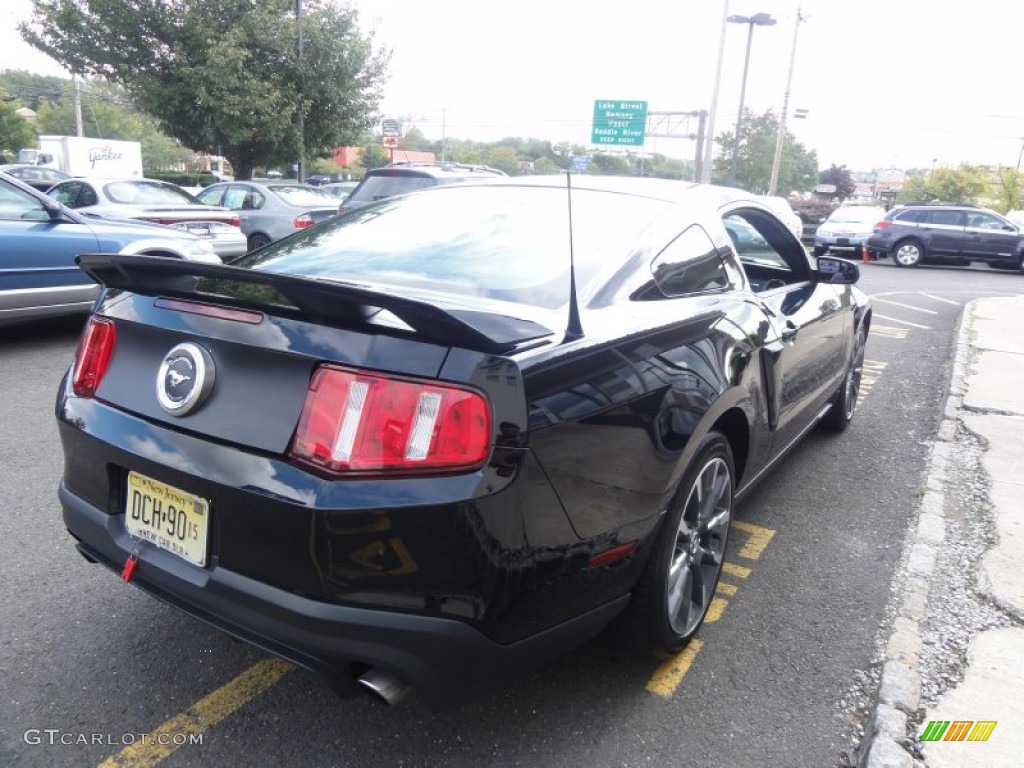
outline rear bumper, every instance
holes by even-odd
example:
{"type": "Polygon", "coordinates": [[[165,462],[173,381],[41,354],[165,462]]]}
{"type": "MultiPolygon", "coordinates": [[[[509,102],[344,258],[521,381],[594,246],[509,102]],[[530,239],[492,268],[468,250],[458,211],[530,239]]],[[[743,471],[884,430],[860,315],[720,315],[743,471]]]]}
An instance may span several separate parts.
{"type": "MultiPolygon", "coordinates": [[[[330,604],[306,598],[216,566],[199,572],[174,555],[149,547],[141,553],[132,583],[155,597],[219,629],[324,676],[341,695],[355,695],[355,676],[368,665],[386,669],[413,686],[435,710],[449,709],[481,695],[496,684],[536,668],[600,632],[628,604],[628,594],[570,620],[515,643],[498,644],[468,624],[449,619],[330,604]]],[[[105,512],[68,490],[62,482],[59,493],[65,523],[83,556],[119,573],[132,545],[121,519],[105,512]]]]}

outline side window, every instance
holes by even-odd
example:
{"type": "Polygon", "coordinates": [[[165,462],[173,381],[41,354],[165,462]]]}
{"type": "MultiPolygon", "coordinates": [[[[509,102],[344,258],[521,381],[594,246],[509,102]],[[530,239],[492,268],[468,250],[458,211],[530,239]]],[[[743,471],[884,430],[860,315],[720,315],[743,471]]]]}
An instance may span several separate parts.
{"type": "Polygon", "coordinates": [[[77,200],[81,186],[81,182],[70,182],[50,191],[49,195],[54,199],[63,204],[71,208],[78,208],[77,200]]]}
{"type": "Polygon", "coordinates": [[[927,212],[927,216],[925,223],[936,225],[961,227],[965,225],[964,214],[958,211],[942,210],[932,210],[927,212]]]}
{"type": "Polygon", "coordinates": [[[724,290],[731,287],[726,265],[710,237],[701,227],[694,225],[683,232],[652,261],[651,269],[656,285],[665,297],[675,297],[690,294],[724,290]]]}
{"type": "Polygon", "coordinates": [[[231,185],[224,194],[224,200],[222,205],[232,209],[239,210],[243,209],[246,197],[248,191],[246,187],[231,185]]]}
{"type": "Polygon", "coordinates": [[[97,205],[99,201],[96,192],[90,185],[83,183],[78,198],[78,202],[76,207],[81,207],[97,205]]]}
{"type": "Polygon", "coordinates": [[[208,205],[220,205],[223,194],[224,188],[221,187],[217,188],[208,188],[202,191],[197,195],[197,199],[202,203],[208,205]]]}
{"type": "Polygon", "coordinates": [[[909,210],[898,214],[892,218],[896,221],[906,223],[920,223],[926,220],[926,216],[927,212],[918,210],[909,210]]]}
{"type": "Polygon", "coordinates": [[[49,215],[40,202],[34,197],[20,189],[10,186],[5,183],[0,182],[0,219],[7,220],[28,220],[45,221],[49,220],[49,215]]]}
{"type": "Polygon", "coordinates": [[[723,224],[750,284],[755,292],[770,291],[810,280],[811,268],[805,248],[797,245],[781,223],[775,218],[757,209],[740,209],[723,216],[723,224]]]}
{"type": "Polygon", "coordinates": [[[251,209],[258,209],[262,208],[266,201],[265,196],[257,190],[253,189],[247,194],[244,207],[251,209]]]}
{"type": "Polygon", "coordinates": [[[990,214],[983,212],[971,212],[967,214],[967,226],[969,227],[993,230],[1001,230],[1003,227],[1003,222],[990,214]]]}

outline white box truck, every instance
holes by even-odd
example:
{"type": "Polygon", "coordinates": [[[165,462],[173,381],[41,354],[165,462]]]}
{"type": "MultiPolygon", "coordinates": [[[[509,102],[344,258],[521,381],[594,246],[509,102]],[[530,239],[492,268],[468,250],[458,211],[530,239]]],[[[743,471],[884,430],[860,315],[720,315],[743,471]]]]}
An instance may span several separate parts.
{"type": "Polygon", "coordinates": [[[19,151],[16,162],[54,168],[79,177],[124,178],[141,178],[143,174],[141,147],[139,142],[67,136],[41,135],[38,140],[38,148],[26,148],[19,151]]]}

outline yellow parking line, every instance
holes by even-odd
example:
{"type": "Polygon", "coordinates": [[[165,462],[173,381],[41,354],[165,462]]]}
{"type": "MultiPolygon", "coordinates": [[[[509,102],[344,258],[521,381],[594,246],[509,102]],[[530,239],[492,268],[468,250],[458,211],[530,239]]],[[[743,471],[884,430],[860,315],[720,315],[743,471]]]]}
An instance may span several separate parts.
{"type": "Polygon", "coordinates": [[[723,598],[717,597],[713,597],[706,613],[704,621],[707,623],[713,623],[719,620],[728,606],[730,602],[723,598]]]}
{"type": "Polygon", "coordinates": [[[724,562],[722,568],[722,572],[738,578],[745,579],[748,577],[751,571],[747,568],[728,562],[724,562]]]}
{"type": "Polygon", "coordinates": [[[757,561],[775,534],[774,530],[749,523],[733,520],[732,527],[748,535],[746,542],[738,553],[739,557],[757,561]]]}
{"type": "Polygon", "coordinates": [[[703,644],[698,640],[693,638],[681,652],[661,665],[650,678],[646,686],[646,690],[664,698],[670,698],[688,671],[703,644]]]}
{"type": "Polygon", "coordinates": [[[738,588],[734,585],[719,581],[715,590],[729,596],[734,596],[737,592],[738,588]]]}
{"type": "Polygon", "coordinates": [[[289,663],[276,658],[269,658],[252,666],[234,679],[197,702],[188,709],[163,723],[144,738],[103,761],[98,768],[151,768],[177,750],[182,745],[174,743],[163,744],[159,741],[182,741],[168,736],[201,734],[243,706],[274,685],[286,674],[296,668],[289,663]]]}
{"type": "Polygon", "coordinates": [[[870,332],[872,336],[882,336],[900,339],[906,338],[909,332],[909,330],[905,328],[898,328],[890,326],[878,325],[872,325],[870,332]]]}

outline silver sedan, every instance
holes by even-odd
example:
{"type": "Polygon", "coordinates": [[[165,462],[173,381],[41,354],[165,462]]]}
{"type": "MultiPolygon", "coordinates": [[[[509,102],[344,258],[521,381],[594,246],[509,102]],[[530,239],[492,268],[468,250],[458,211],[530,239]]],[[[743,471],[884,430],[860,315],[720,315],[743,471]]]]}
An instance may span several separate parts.
{"type": "Polygon", "coordinates": [[[224,206],[235,212],[241,220],[241,231],[246,235],[250,251],[338,214],[339,199],[316,187],[287,180],[258,179],[252,180],[215,183],[198,194],[198,199],[206,204],[224,206]]]}
{"type": "Polygon", "coordinates": [[[47,195],[86,216],[110,219],[124,219],[150,222],[185,231],[209,241],[217,255],[223,260],[244,254],[246,250],[246,239],[240,230],[238,217],[231,211],[222,207],[205,205],[183,189],[171,183],[152,179],[111,179],[75,178],[58,183],[49,189],[47,195]]]}

